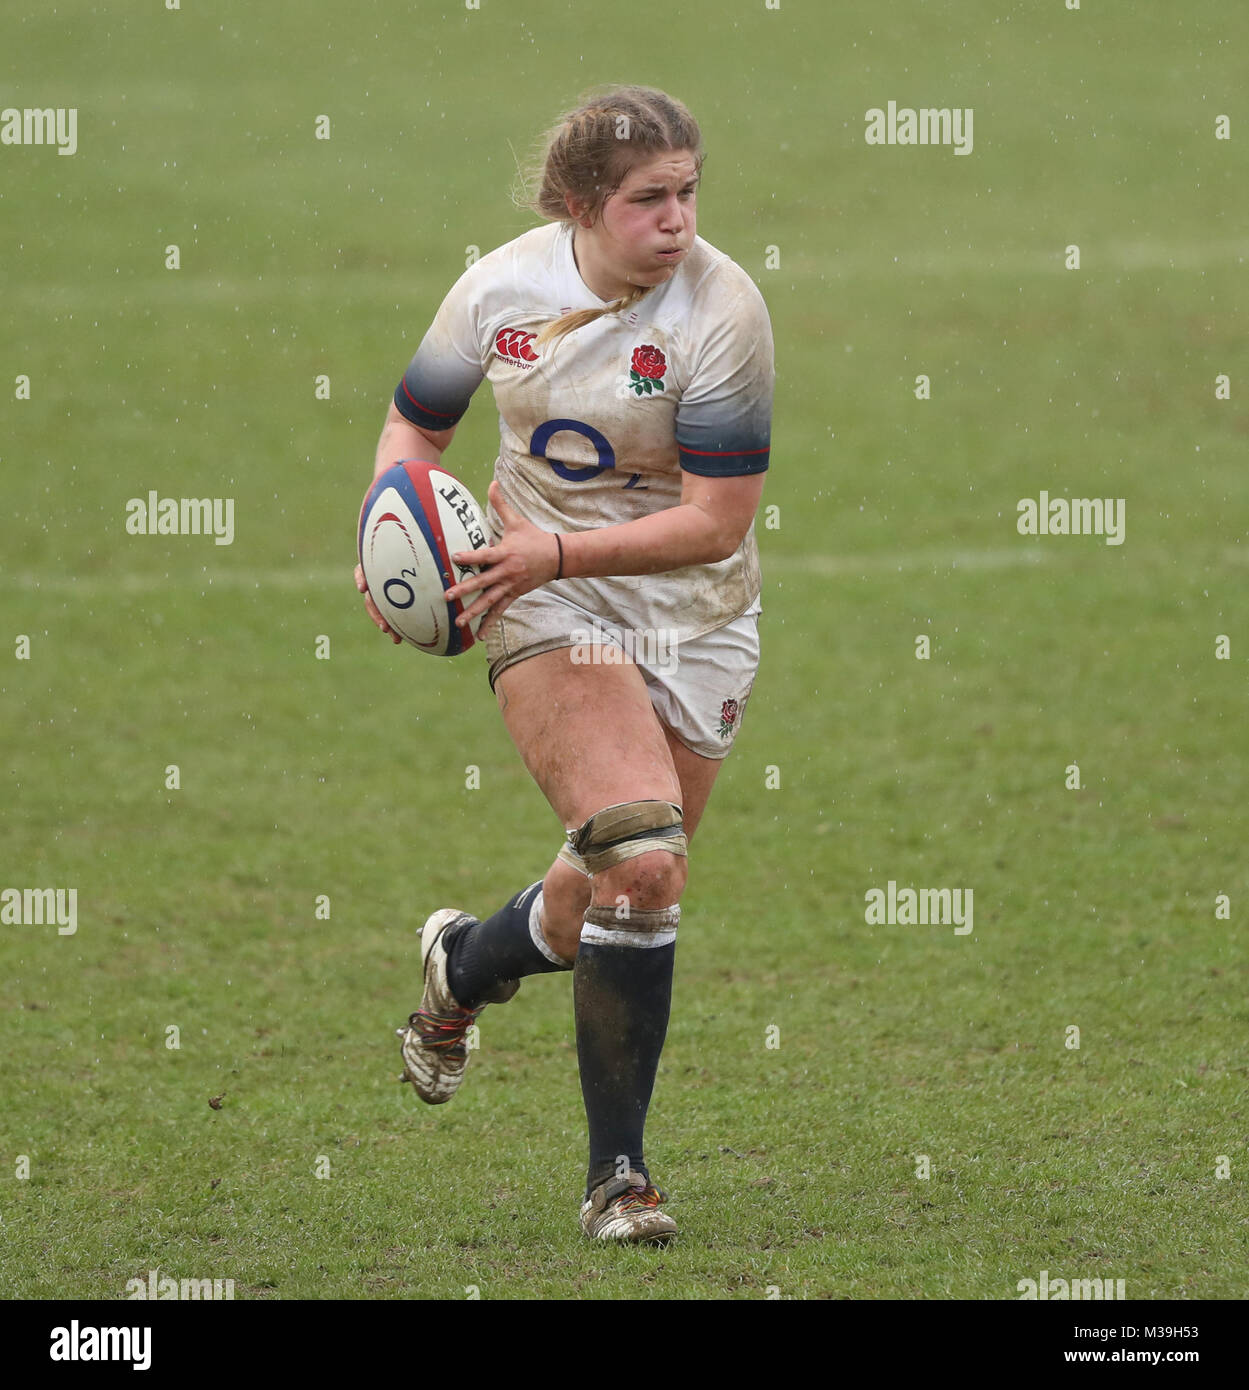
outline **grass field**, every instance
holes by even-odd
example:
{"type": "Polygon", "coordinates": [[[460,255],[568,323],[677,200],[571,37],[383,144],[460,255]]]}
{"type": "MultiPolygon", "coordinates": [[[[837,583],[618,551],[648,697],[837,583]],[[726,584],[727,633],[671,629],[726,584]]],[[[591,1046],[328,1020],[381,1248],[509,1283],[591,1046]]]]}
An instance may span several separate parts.
{"type": "MultiPolygon", "coordinates": [[[[1241,1298],[1249,1291],[1245,769],[1249,474],[1245,16],[1227,5],[897,4],[492,4],[225,4],[73,14],[27,4],[5,30],[0,107],[76,107],[78,153],[0,145],[0,719],[5,745],[0,887],[76,887],[77,927],[1,925],[0,1296],[118,1298],[145,1273],[235,1280],[236,1298],[1014,1298],[1023,1278],[1124,1278],[1129,1298],[1241,1298]],[[778,376],[764,561],[763,670],[693,851],[669,1035],[648,1130],[648,1156],[683,1232],[667,1252],[591,1249],[575,1224],[585,1153],[568,977],[540,976],[482,1019],[482,1046],[453,1105],[428,1110],[400,1085],[395,1028],[419,999],[415,925],[446,903],[485,914],[544,870],[562,835],[498,720],[479,652],[442,664],[380,639],[352,587],[354,524],[390,392],[471,246],[489,250],[535,223],[509,201],[514,159],[583,87],[607,80],[662,85],[691,105],[708,144],[698,232],[755,275],[773,314],[778,376]],[[867,146],[864,111],[888,103],[975,108],[975,150],[867,146]],[[149,492],[235,499],[235,541],[127,535],[125,503],[149,492]],[[1126,499],[1127,540],[1017,534],[1016,502],[1041,493],[1126,499]],[[867,923],[864,895],[887,884],[974,888],[974,929],[867,923]]],[[[447,459],[480,496],[496,453],[497,416],[483,387],[447,459]]]]}

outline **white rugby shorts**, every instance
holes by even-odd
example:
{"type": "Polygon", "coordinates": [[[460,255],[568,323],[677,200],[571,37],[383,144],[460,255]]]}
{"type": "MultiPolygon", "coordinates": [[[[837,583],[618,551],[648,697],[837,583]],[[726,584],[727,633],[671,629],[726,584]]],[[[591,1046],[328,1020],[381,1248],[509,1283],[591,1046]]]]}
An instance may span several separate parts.
{"type": "Polygon", "coordinates": [[[757,597],[745,613],[725,625],[688,640],[676,640],[676,630],[641,631],[617,626],[545,586],[522,596],[507,608],[486,638],[491,689],[503,670],[529,657],[553,650],[571,647],[573,663],[618,664],[632,660],[644,678],[655,713],[683,745],[703,757],[720,760],[728,754],[737,735],[758,667],[760,602],[757,597]]]}

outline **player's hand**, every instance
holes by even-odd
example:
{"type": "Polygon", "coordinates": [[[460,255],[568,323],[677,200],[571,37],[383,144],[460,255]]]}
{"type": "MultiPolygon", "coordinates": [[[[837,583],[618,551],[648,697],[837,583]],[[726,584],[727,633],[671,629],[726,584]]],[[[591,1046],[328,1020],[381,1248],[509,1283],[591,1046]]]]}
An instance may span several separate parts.
{"type": "Polygon", "coordinates": [[[402,643],[402,638],[391,629],[377,608],[368,591],[364,574],[361,565],[357,564],[354,575],[357,590],[364,595],[366,611],[373,622],[384,633],[390,635],[394,644],[402,643]]]}
{"type": "Polygon", "coordinates": [[[454,553],[451,557],[456,563],[481,567],[481,573],[468,576],[445,592],[449,600],[460,598],[467,602],[476,593],[477,597],[456,621],[458,626],[465,627],[482,614],[486,614],[476,635],[479,640],[485,637],[498,618],[514,600],[555,578],[559,567],[559,548],[554,535],[535,526],[517,513],[505,500],[498,481],[490,484],[488,496],[503,524],[503,534],[497,545],[454,553]]]}

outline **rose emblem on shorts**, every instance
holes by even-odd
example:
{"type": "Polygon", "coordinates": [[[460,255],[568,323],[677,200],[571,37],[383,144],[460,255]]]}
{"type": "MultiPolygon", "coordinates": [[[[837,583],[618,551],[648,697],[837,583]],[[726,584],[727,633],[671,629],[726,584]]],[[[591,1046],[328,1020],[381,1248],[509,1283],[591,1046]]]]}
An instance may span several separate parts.
{"type": "Polygon", "coordinates": [[[732,737],[736,727],[739,713],[739,702],[733,698],[723,701],[720,715],[719,736],[724,740],[732,737]]]}
{"type": "Polygon", "coordinates": [[[662,379],[667,369],[666,359],[662,351],[653,345],[643,345],[633,349],[630,373],[630,387],[637,396],[650,395],[656,390],[661,391],[665,389],[662,379]]]}

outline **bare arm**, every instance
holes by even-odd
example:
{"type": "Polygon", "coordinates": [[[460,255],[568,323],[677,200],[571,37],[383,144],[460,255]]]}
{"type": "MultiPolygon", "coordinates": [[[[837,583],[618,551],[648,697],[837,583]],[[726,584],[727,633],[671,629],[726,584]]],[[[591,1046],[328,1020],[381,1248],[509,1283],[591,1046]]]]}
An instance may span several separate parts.
{"type": "Polygon", "coordinates": [[[433,463],[439,462],[442,454],[449,445],[457,427],[439,431],[431,431],[414,425],[402,416],[392,400],[380,437],[375,456],[374,481],[388,468],[400,460],[417,459],[433,463]]]}
{"type": "Polygon", "coordinates": [[[472,552],[457,552],[452,559],[482,566],[482,572],[464,579],[448,591],[448,597],[470,600],[476,590],[481,592],[456,622],[462,626],[490,610],[477,635],[482,637],[514,599],[556,578],[649,574],[726,559],[736,551],[751,524],[761,498],[764,473],[712,479],[683,472],[682,499],[677,506],[622,524],[561,535],[558,546],[553,535],[532,525],[508,505],[497,482],[491,484],[490,499],[503,522],[505,531],[499,544],[472,552]],[[558,570],[560,546],[563,552],[563,571],[558,570]]]}
{"type": "Polygon", "coordinates": [[[686,472],[682,473],[682,499],[677,506],[626,523],[561,536],[564,557],[563,578],[659,573],[692,565],[722,561],[735,553],[751,524],[761,499],[764,473],[713,479],[686,472]]]}

